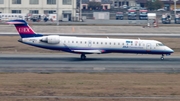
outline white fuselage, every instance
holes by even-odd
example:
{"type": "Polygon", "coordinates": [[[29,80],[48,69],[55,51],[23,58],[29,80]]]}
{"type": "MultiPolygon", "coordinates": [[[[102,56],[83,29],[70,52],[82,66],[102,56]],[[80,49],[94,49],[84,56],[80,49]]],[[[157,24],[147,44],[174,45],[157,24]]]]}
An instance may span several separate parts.
{"type": "Polygon", "coordinates": [[[38,37],[26,38],[22,38],[20,41],[23,43],[38,47],[45,48],[45,49],[60,50],[67,52],[76,53],[94,54],[97,53],[109,53],[113,52],[126,53],[153,54],[170,54],[174,52],[173,50],[168,47],[163,45],[161,42],[154,40],[148,40],[130,39],[122,39],[104,38],[95,38],[81,37],[63,36],[58,36],[54,35],[56,36],[48,36],[38,37]]]}

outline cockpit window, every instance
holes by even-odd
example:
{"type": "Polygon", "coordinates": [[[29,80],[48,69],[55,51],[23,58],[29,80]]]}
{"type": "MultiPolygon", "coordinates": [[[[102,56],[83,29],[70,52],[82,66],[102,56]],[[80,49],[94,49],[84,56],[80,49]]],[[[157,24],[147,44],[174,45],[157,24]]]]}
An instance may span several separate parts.
{"type": "Polygon", "coordinates": [[[161,43],[157,43],[156,46],[166,46],[161,43]]]}

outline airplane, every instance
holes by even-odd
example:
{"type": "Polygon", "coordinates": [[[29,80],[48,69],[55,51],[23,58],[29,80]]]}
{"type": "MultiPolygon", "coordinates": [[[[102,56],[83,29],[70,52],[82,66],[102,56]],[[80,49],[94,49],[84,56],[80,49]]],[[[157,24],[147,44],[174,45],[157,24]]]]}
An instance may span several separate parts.
{"type": "Polygon", "coordinates": [[[28,24],[26,21],[22,20],[11,20],[6,23],[10,24],[14,24],[18,32],[21,37],[21,39],[19,39],[19,42],[29,45],[41,48],[45,48],[46,49],[62,51],[72,53],[80,54],[81,56],[80,55],[81,60],[85,60],[86,58],[86,54],[96,54],[115,53],[126,53],[145,54],[154,54],[161,55],[161,60],[164,60],[164,55],[170,55],[174,52],[172,49],[158,41],[154,40],[150,40],[132,39],[125,39],[107,38],[103,38],[83,37],[69,36],[49,35],[45,36],[41,34],[36,33],[28,24]]]}

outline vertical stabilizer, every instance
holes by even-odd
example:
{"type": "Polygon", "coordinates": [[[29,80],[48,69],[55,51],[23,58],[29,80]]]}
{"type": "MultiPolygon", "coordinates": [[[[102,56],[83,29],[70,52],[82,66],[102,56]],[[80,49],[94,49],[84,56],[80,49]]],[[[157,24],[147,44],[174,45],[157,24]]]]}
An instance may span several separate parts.
{"type": "Polygon", "coordinates": [[[21,37],[23,38],[34,37],[39,37],[44,35],[36,34],[32,28],[28,25],[26,21],[22,20],[12,20],[7,22],[9,24],[14,24],[16,28],[16,29],[21,37]]]}

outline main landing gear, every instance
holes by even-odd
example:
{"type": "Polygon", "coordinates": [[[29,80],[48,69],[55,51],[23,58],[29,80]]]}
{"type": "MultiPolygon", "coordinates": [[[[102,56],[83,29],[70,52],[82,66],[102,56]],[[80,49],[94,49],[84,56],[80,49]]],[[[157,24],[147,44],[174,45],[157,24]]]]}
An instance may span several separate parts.
{"type": "Polygon", "coordinates": [[[85,60],[86,59],[86,55],[85,54],[81,54],[81,60],[85,60]]]}
{"type": "Polygon", "coordinates": [[[160,59],[163,60],[164,60],[164,55],[163,53],[160,59]]]}

